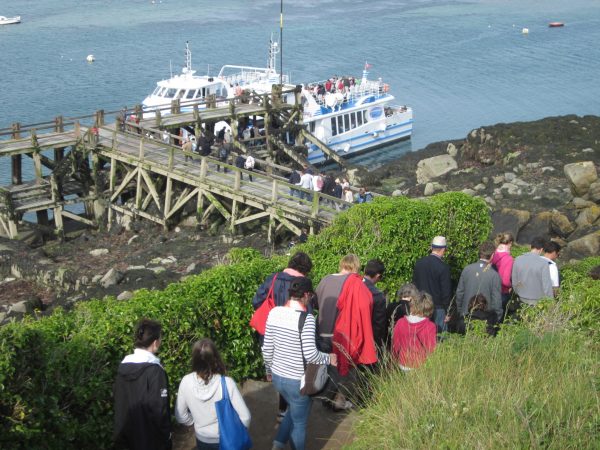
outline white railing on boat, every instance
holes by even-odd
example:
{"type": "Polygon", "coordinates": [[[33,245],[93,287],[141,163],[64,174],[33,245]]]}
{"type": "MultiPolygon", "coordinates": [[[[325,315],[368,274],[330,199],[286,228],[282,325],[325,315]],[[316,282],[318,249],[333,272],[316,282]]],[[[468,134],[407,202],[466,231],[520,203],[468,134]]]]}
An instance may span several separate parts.
{"type": "Polygon", "coordinates": [[[386,95],[389,89],[388,85],[379,81],[363,80],[358,84],[350,87],[342,91],[336,89],[335,93],[328,92],[324,95],[317,94],[314,92],[314,88],[319,85],[325,85],[326,81],[311,83],[306,89],[312,96],[316,103],[320,106],[330,107],[333,105],[345,102],[357,101],[365,97],[372,96],[378,97],[386,95]],[[337,101],[333,102],[330,96],[337,96],[337,101]]]}

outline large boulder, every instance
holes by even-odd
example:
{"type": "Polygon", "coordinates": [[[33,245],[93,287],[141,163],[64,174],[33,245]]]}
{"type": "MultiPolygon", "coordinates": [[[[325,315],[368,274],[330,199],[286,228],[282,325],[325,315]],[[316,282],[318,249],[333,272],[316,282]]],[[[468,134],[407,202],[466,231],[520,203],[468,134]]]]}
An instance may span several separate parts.
{"type": "Polygon", "coordinates": [[[600,206],[594,205],[589,207],[582,210],[581,211],[575,221],[578,227],[582,228],[591,226],[600,216],[600,206]]]}
{"type": "Polygon", "coordinates": [[[589,186],[589,189],[587,195],[590,200],[596,203],[600,203],[600,180],[596,181],[589,186]]]}
{"type": "Polygon", "coordinates": [[[579,162],[564,165],[564,172],[571,186],[571,189],[574,195],[584,196],[588,192],[591,184],[598,180],[597,172],[594,163],[591,161],[585,161],[579,162]]]}
{"type": "Polygon", "coordinates": [[[571,222],[567,216],[557,211],[553,211],[551,219],[551,231],[560,237],[565,238],[569,236],[575,229],[574,225],[571,222]]]}
{"type": "Polygon", "coordinates": [[[441,155],[425,159],[418,162],[416,172],[417,182],[420,184],[424,184],[449,172],[458,168],[457,164],[454,158],[447,154],[445,155],[441,155]]]}
{"type": "Polygon", "coordinates": [[[497,210],[492,213],[493,233],[494,236],[500,233],[511,232],[513,236],[517,236],[522,227],[530,220],[531,215],[528,211],[504,208],[501,210],[497,210]]]}
{"type": "Polygon", "coordinates": [[[519,233],[516,238],[517,243],[525,245],[529,244],[534,237],[542,236],[543,237],[551,234],[551,227],[552,213],[548,211],[544,211],[534,216],[522,229],[519,233]]]}
{"type": "Polygon", "coordinates": [[[568,261],[571,259],[581,259],[592,256],[598,256],[600,253],[600,231],[596,231],[570,242],[565,249],[562,250],[561,255],[561,259],[568,261]]]}

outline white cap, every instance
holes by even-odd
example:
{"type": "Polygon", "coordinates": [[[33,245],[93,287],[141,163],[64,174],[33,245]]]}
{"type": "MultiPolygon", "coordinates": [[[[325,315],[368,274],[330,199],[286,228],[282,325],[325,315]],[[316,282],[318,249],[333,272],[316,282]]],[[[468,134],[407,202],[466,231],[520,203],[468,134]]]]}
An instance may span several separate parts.
{"type": "Polygon", "coordinates": [[[443,236],[437,236],[433,238],[431,246],[435,248],[444,248],[447,246],[446,242],[446,238],[443,236]]]}

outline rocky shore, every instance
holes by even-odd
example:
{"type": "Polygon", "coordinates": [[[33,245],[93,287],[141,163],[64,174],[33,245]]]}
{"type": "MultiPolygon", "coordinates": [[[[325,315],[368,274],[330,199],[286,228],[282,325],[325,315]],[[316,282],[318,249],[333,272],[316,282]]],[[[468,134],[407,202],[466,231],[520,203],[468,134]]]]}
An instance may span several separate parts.
{"type": "Polygon", "coordinates": [[[406,195],[412,197],[426,197],[444,191],[460,191],[483,198],[489,207],[494,226],[494,232],[511,231],[519,244],[528,244],[533,236],[544,235],[551,237],[565,247],[561,255],[562,262],[600,254],[600,180],[597,175],[600,168],[600,117],[570,115],[543,119],[537,121],[495,125],[476,129],[470,132],[465,139],[434,143],[419,151],[408,154],[396,162],[361,176],[361,181],[374,190],[393,195],[406,195]]]}
{"type": "MultiPolygon", "coordinates": [[[[427,197],[439,192],[460,191],[483,198],[489,206],[495,232],[512,231],[520,244],[528,244],[533,235],[549,235],[564,246],[560,262],[600,254],[600,116],[570,116],[544,118],[538,121],[496,125],[475,129],[462,140],[437,142],[374,171],[360,170],[355,174],[355,184],[363,184],[374,191],[392,195],[427,197]]],[[[145,221],[137,221],[116,226],[109,232],[73,230],[65,242],[49,241],[33,248],[25,243],[0,238],[0,323],[36,311],[45,314],[58,305],[70,307],[79,300],[113,295],[125,301],[137,288],[160,289],[185,276],[197,273],[220,262],[232,246],[253,247],[265,252],[283,250],[267,245],[265,230],[258,229],[245,236],[220,236],[217,229],[201,230],[194,224],[180,226],[168,232],[145,221]]]]}

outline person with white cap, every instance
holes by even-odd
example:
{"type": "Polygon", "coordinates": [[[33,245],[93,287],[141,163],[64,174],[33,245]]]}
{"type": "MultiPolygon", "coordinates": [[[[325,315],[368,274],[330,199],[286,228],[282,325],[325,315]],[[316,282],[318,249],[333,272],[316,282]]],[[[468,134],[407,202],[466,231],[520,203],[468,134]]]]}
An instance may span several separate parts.
{"type": "Polygon", "coordinates": [[[429,293],[432,297],[434,305],[434,312],[433,319],[439,333],[447,330],[447,322],[446,318],[448,309],[452,295],[452,288],[450,271],[450,267],[443,260],[447,245],[445,236],[435,236],[432,241],[430,254],[418,260],[415,265],[413,273],[413,282],[418,289],[429,293]]]}

